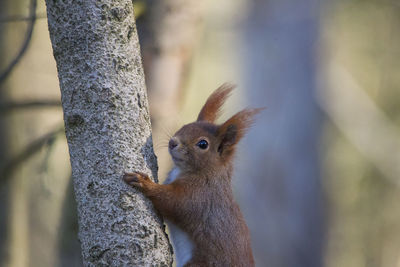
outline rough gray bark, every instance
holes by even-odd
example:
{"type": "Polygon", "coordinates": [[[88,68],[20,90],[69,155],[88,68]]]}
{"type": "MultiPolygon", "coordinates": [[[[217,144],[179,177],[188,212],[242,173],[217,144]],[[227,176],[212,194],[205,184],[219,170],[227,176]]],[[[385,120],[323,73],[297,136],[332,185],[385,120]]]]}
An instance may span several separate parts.
{"type": "Polygon", "coordinates": [[[131,0],[73,1],[60,1],[46,0],[50,34],[59,75],[66,132],[69,147],[76,198],[78,206],[79,228],[84,264],[90,266],[169,266],[172,261],[169,243],[163,229],[162,223],[155,213],[149,201],[122,182],[122,172],[137,170],[156,175],[157,167],[152,145],[150,119],[139,47],[131,0]]]}

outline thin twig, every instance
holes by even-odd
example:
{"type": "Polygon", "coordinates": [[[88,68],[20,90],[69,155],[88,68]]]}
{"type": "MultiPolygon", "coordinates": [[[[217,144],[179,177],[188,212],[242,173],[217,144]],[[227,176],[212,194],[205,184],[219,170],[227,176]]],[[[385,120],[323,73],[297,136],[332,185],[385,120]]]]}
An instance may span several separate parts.
{"type": "Polygon", "coordinates": [[[0,85],[12,71],[13,69],[20,60],[25,53],[29,45],[32,35],[36,18],[36,14],[37,0],[31,0],[30,10],[29,19],[30,17],[28,28],[26,32],[26,36],[23,44],[18,54],[17,55],[0,75],[0,85]]]}
{"type": "Polygon", "coordinates": [[[21,164],[34,155],[44,146],[52,142],[56,136],[64,131],[64,127],[60,126],[54,130],[42,136],[35,140],[31,143],[22,151],[13,158],[6,162],[0,169],[0,176],[2,180],[1,184],[6,184],[11,175],[16,168],[21,164]]]}
{"type": "MultiPolygon", "coordinates": [[[[0,17],[0,23],[18,22],[19,21],[29,21],[33,19],[34,19],[34,18],[30,16],[18,15],[13,15],[15,16],[0,17]]],[[[35,17],[35,19],[44,19],[48,17],[47,16],[44,12],[43,14],[37,14],[35,17]]]]}
{"type": "Polygon", "coordinates": [[[0,106],[0,115],[16,110],[27,109],[37,108],[52,107],[61,107],[61,102],[58,100],[38,100],[36,101],[27,101],[15,102],[1,103],[0,106]]]}

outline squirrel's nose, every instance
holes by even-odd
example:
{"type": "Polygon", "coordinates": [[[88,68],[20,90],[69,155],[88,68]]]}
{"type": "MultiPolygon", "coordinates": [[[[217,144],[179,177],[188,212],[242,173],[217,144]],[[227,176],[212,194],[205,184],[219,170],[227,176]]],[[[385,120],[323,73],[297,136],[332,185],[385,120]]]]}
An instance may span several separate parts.
{"type": "Polygon", "coordinates": [[[175,138],[171,138],[168,145],[169,149],[172,150],[176,147],[177,147],[178,143],[176,139],[175,138]]]}

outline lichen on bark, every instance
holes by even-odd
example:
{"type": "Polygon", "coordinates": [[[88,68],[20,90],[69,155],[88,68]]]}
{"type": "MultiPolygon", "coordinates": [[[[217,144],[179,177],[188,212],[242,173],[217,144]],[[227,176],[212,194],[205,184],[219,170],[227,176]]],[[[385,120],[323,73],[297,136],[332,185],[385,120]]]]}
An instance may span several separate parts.
{"type": "Polygon", "coordinates": [[[156,180],[157,166],[152,144],[150,119],[138,40],[133,11],[132,0],[96,0],[66,1],[46,0],[49,30],[57,66],[63,105],[65,124],[79,217],[79,237],[85,266],[170,266],[172,262],[171,250],[161,221],[154,211],[151,203],[140,194],[122,182],[123,171],[139,170],[151,174],[156,180]]]}

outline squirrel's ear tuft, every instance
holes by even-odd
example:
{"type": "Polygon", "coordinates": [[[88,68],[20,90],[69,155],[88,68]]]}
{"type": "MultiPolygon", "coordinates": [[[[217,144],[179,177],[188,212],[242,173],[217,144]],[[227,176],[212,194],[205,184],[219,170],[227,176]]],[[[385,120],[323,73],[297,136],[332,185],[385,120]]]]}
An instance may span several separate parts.
{"type": "Polygon", "coordinates": [[[224,84],[214,91],[209,97],[200,112],[198,116],[197,121],[206,121],[212,123],[216,122],[215,121],[219,116],[220,110],[222,106],[226,100],[229,96],[231,92],[235,87],[235,85],[224,83],[224,84]]]}
{"type": "Polygon", "coordinates": [[[219,155],[230,155],[234,150],[235,146],[245,134],[248,128],[250,128],[254,121],[254,116],[266,108],[257,108],[255,109],[246,109],[241,111],[237,113],[220,126],[219,125],[218,134],[220,142],[218,149],[219,155]]]}

